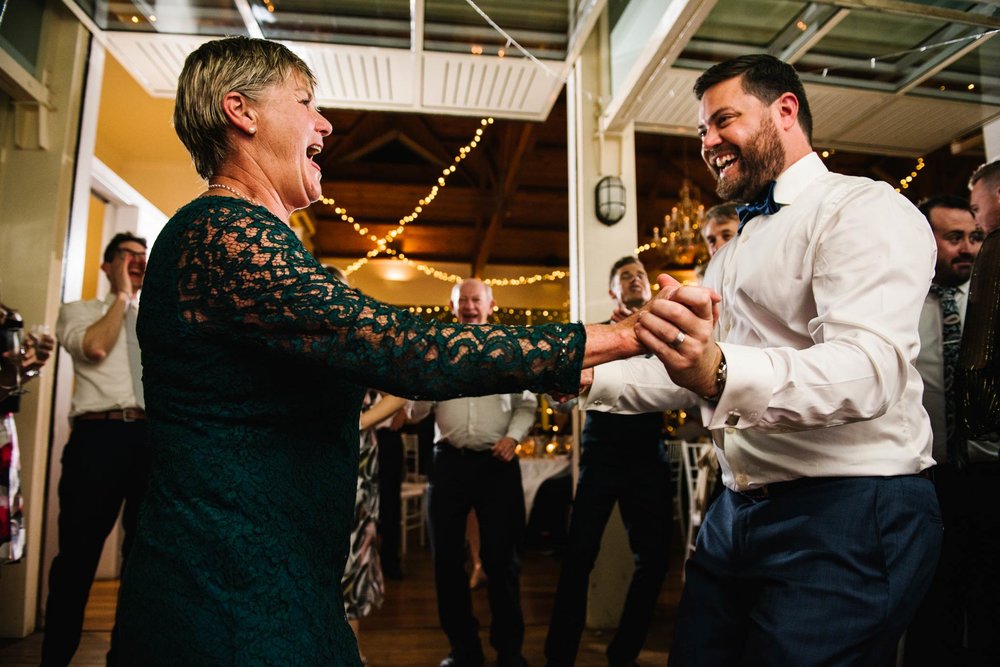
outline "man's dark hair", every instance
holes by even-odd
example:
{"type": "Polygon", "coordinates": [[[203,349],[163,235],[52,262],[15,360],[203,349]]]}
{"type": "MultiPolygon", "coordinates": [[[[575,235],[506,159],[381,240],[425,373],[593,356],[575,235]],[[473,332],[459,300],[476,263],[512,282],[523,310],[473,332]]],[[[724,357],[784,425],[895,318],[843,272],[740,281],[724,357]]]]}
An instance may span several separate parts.
{"type": "Polygon", "coordinates": [[[103,254],[103,259],[105,263],[109,263],[113,261],[118,251],[121,244],[127,242],[134,242],[139,244],[146,248],[148,243],[145,238],[139,237],[129,232],[122,232],[115,235],[110,241],[106,247],[103,254]]]}
{"type": "Polygon", "coordinates": [[[933,209],[938,208],[942,208],[962,210],[971,213],[969,203],[966,199],[954,195],[946,194],[941,195],[937,195],[923,199],[917,205],[918,209],[930,223],[930,216],[933,209]]]}
{"type": "Polygon", "coordinates": [[[710,207],[705,213],[705,220],[721,219],[723,220],[734,219],[738,219],[737,204],[729,202],[710,207]]]}
{"type": "Polygon", "coordinates": [[[975,170],[970,179],[968,185],[970,191],[978,181],[985,180],[988,186],[1000,185],[1000,159],[989,163],[985,163],[981,165],[975,170]]]}
{"type": "Polygon", "coordinates": [[[795,95],[799,102],[798,121],[808,140],[812,143],[812,116],[803,85],[794,68],[771,55],[763,54],[752,54],[737,57],[728,61],[714,65],[703,73],[697,80],[694,86],[695,95],[699,101],[709,88],[735,77],[742,76],[742,90],[769,105],[783,94],[789,92],[795,95]]]}
{"type": "Polygon", "coordinates": [[[631,264],[636,264],[643,265],[640,259],[633,255],[628,255],[617,260],[613,265],[610,271],[609,278],[609,284],[613,281],[617,272],[624,266],[631,264]]]}

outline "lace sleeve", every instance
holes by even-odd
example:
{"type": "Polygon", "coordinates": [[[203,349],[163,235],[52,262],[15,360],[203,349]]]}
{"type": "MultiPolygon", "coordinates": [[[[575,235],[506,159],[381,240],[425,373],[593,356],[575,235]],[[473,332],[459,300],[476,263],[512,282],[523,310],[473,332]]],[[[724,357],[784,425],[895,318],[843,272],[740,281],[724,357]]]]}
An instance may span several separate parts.
{"type": "Polygon", "coordinates": [[[202,335],[219,336],[272,353],[311,359],[329,366],[355,383],[411,398],[428,399],[510,392],[520,390],[577,392],[586,336],[581,324],[519,327],[430,323],[405,311],[376,301],[338,282],[306,251],[292,231],[264,209],[220,198],[225,204],[215,204],[190,225],[182,241],[178,264],[178,289],[180,317],[202,335]]]}

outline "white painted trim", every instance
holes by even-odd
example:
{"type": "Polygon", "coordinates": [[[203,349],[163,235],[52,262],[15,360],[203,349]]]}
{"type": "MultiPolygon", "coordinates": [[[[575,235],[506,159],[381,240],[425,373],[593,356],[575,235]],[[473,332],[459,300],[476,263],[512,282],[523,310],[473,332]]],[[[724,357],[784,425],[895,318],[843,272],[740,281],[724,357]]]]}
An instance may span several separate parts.
{"type": "Polygon", "coordinates": [[[95,151],[98,118],[103,81],[106,51],[102,41],[92,40],[82,105],[77,152],[76,169],[66,247],[62,301],[67,303],[81,299],[86,256],[86,242],[90,202],[92,157],[95,151]]]}
{"type": "Polygon", "coordinates": [[[601,128],[608,130],[620,130],[635,119],[636,110],[646,86],[656,81],[658,72],[664,67],[669,67],[715,6],[717,0],[671,0],[648,40],[642,52],[636,59],[628,74],[623,78],[620,90],[616,91],[601,120],[601,128]]]}

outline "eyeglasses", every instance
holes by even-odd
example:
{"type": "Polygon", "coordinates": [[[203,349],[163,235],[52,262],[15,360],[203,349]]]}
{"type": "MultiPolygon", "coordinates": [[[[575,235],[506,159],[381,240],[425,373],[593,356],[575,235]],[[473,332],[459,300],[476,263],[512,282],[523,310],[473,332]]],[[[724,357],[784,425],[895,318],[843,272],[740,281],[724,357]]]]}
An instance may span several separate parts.
{"type": "Polygon", "coordinates": [[[120,257],[130,256],[134,259],[141,259],[145,260],[148,254],[144,251],[139,252],[130,250],[126,248],[118,248],[117,252],[120,257]]]}

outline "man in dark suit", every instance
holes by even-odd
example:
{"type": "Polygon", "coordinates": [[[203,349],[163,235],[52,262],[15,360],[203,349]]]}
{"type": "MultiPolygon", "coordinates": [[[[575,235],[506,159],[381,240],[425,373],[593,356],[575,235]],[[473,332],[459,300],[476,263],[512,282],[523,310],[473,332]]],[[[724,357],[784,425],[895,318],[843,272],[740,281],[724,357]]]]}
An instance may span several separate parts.
{"type": "MultiPolygon", "coordinates": [[[[589,577],[598,554],[604,529],[616,502],[624,520],[635,562],[635,568],[618,628],[607,650],[609,665],[633,665],[645,640],[660,589],[667,571],[669,540],[672,518],[670,467],[661,439],[662,412],[628,415],[588,411],[581,441],[580,475],[573,506],[567,547],[562,566],[545,651],[550,667],[574,665],[585,621],[589,577]]],[[[651,298],[650,284],[644,267],[636,257],[627,256],[618,260],[611,269],[609,294],[616,305],[614,317],[626,316],[651,298]]]]}

